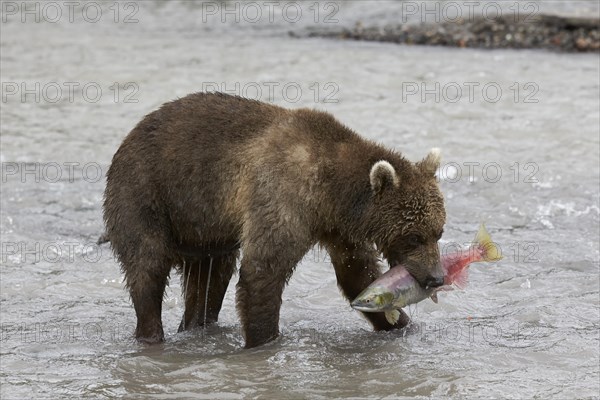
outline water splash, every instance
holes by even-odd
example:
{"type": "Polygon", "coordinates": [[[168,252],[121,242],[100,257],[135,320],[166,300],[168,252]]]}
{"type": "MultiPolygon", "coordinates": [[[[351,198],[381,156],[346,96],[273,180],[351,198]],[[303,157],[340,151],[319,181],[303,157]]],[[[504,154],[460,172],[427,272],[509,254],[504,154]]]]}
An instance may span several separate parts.
{"type": "MultiPolygon", "coordinates": [[[[201,284],[200,286],[201,281],[202,261],[201,261],[197,264],[199,265],[198,269],[198,273],[197,292],[197,298],[196,305],[199,311],[200,301],[200,290],[201,284]]],[[[198,317],[199,319],[199,314],[198,317]]]]}
{"type": "MultiPolygon", "coordinates": [[[[185,278],[184,298],[184,309],[183,326],[183,330],[187,329],[186,328],[185,308],[187,304],[188,288],[189,281],[191,268],[188,271],[187,278],[185,278]]],[[[187,264],[185,258],[183,261],[183,276],[185,277],[187,264]]]]}
{"type": "Polygon", "coordinates": [[[213,260],[213,257],[210,257],[209,267],[206,285],[205,298],[204,309],[203,328],[203,332],[206,328],[207,314],[208,302],[209,288],[211,276],[213,260]]]}

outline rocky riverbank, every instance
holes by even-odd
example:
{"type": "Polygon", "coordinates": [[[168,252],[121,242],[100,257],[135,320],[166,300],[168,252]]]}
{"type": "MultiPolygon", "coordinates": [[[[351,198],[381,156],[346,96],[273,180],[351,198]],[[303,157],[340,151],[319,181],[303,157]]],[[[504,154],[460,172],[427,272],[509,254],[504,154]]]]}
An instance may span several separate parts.
{"type": "Polygon", "coordinates": [[[326,30],[309,32],[307,36],[398,43],[413,45],[432,45],[471,48],[502,49],[543,49],[568,52],[591,52],[600,50],[600,22],[599,18],[566,17],[551,15],[540,15],[533,18],[516,20],[512,17],[501,17],[493,19],[485,19],[459,20],[450,22],[417,24],[411,23],[381,26],[365,26],[359,21],[352,29],[344,28],[338,31],[326,30]]]}

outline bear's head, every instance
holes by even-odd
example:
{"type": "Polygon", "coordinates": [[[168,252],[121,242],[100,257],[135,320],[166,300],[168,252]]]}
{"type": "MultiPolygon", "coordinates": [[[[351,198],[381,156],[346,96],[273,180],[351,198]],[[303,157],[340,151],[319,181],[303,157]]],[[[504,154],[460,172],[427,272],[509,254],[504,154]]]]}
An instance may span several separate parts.
{"type": "Polygon", "coordinates": [[[440,164],[440,153],[438,149],[433,149],[422,161],[415,163],[406,162],[398,172],[389,161],[381,160],[374,163],[370,171],[370,182],[372,191],[373,205],[371,217],[377,226],[374,238],[377,246],[392,267],[399,264],[403,264],[423,288],[442,286],[444,274],[441,265],[440,255],[437,242],[441,238],[446,217],[443,198],[435,174],[440,164]]]}

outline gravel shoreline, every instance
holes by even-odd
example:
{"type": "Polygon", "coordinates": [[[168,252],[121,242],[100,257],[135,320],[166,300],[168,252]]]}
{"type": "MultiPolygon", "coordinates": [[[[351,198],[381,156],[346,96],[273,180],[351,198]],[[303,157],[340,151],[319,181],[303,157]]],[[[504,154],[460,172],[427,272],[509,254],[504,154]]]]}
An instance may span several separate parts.
{"type": "Polygon", "coordinates": [[[521,19],[517,21],[510,17],[501,17],[494,19],[477,19],[438,23],[410,24],[412,23],[382,26],[365,26],[359,21],[353,29],[344,28],[337,31],[326,30],[309,32],[307,37],[317,37],[397,43],[413,45],[434,45],[467,48],[502,49],[543,49],[566,52],[596,52],[600,50],[600,19],[592,17],[565,17],[553,15],[539,15],[532,19],[521,19]]]}

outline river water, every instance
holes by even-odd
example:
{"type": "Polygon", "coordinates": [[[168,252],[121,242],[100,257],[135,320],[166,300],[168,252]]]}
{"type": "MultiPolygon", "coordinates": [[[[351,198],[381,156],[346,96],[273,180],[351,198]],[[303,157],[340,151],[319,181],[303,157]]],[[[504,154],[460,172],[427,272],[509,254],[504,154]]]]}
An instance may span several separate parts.
{"type": "MultiPolygon", "coordinates": [[[[102,18],[94,24],[95,5],[74,7],[72,23],[67,6],[57,3],[61,16],[38,4],[40,22],[22,11],[20,1],[2,14],[2,97],[1,285],[0,392],[2,399],[47,398],[352,398],[599,398],[600,292],[599,269],[599,59],[597,54],[563,54],[540,51],[482,51],[301,38],[288,35],[289,30],[301,34],[329,16],[350,27],[359,19],[372,23],[399,13],[399,3],[348,2],[337,9],[334,3],[303,4],[303,17],[295,24],[280,16],[285,2],[274,8],[274,19],[255,22],[249,8],[237,24],[231,18],[222,23],[223,4],[182,2],[102,3],[102,18]],[[364,136],[400,150],[411,160],[420,160],[432,146],[442,148],[441,187],[446,199],[448,218],[441,246],[445,252],[470,241],[482,220],[505,255],[500,263],[471,265],[471,284],[463,291],[443,293],[437,305],[428,300],[407,309],[414,319],[411,334],[377,333],[341,298],[327,255],[315,249],[302,261],[285,292],[280,321],[282,336],[273,343],[245,351],[234,303],[235,275],[228,289],[219,323],[200,332],[176,333],[183,310],[178,277],[173,273],[164,302],[165,345],[145,348],[131,339],[136,317],[108,245],[93,244],[103,230],[101,207],[105,171],[124,136],[146,114],[164,102],[197,90],[217,88],[293,108],[312,107],[328,111],[364,136]]],[[[592,3],[528,2],[548,11],[581,15],[598,9],[592,3]]]]}

